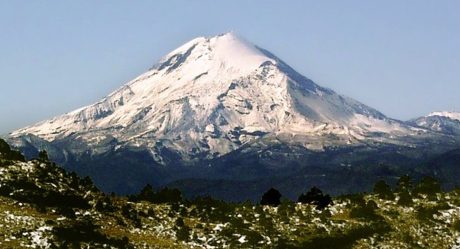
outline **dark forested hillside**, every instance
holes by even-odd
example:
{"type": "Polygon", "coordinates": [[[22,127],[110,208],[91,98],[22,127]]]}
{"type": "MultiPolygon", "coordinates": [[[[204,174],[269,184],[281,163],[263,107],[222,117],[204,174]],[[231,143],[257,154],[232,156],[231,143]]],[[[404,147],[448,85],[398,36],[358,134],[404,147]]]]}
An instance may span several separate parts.
{"type": "MultiPolygon", "coordinates": [[[[176,189],[160,189],[147,185],[137,194],[125,197],[105,194],[97,189],[90,178],[80,178],[74,173],[68,173],[49,160],[46,152],[42,151],[36,159],[27,161],[17,152],[11,149],[0,139],[0,248],[7,248],[384,248],[453,248],[460,245],[460,190],[442,192],[440,183],[433,177],[425,177],[416,182],[409,176],[398,177],[392,187],[382,180],[375,183],[371,193],[340,196],[333,198],[319,188],[308,188],[297,198],[286,198],[282,189],[267,188],[260,194],[258,203],[243,202],[228,203],[207,197],[187,199],[176,189]]],[[[236,190],[236,185],[228,184],[228,191],[236,190]]]]}

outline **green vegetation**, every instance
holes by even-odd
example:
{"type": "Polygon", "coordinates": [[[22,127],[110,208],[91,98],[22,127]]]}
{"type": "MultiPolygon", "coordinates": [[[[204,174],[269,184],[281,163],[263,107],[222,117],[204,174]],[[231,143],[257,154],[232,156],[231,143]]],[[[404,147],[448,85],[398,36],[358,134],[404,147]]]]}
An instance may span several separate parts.
{"type": "Polygon", "coordinates": [[[307,204],[311,204],[315,205],[318,209],[323,209],[325,208],[329,205],[333,204],[332,198],[328,195],[324,195],[320,189],[315,187],[312,187],[310,191],[305,194],[301,194],[298,199],[299,204],[300,203],[307,204]]]}
{"type": "Polygon", "coordinates": [[[395,198],[395,197],[390,187],[385,181],[381,180],[377,182],[374,187],[374,193],[378,195],[380,197],[378,198],[384,199],[391,200],[395,198]]]}
{"type": "Polygon", "coordinates": [[[12,150],[11,149],[7,143],[4,140],[0,139],[0,166],[3,165],[9,164],[13,161],[21,161],[21,162],[25,161],[25,159],[23,155],[20,152],[12,150]]]}
{"type": "Polygon", "coordinates": [[[273,188],[271,188],[265,193],[264,193],[260,202],[261,205],[268,205],[276,207],[276,206],[280,205],[281,202],[280,199],[282,195],[281,194],[279,191],[273,188]]]}
{"type": "Polygon", "coordinates": [[[48,160],[46,152],[41,152],[37,160],[27,161],[17,152],[10,150],[0,139],[0,248],[295,248],[454,248],[460,244],[460,190],[443,192],[435,178],[426,177],[416,184],[407,176],[401,176],[394,189],[382,181],[376,182],[373,193],[348,195],[332,198],[315,187],[300,195],[296,203],[285,198],[277,189],[271,189],[261,195],[260,204],[245,203],[227,203],[207,197],[185,200],[179,191],[174,189],[155,189],[148,184],[137,195],[121,197],[100,192],[89,178],[80,178],[74,173],[66,172],[48,160]]]}

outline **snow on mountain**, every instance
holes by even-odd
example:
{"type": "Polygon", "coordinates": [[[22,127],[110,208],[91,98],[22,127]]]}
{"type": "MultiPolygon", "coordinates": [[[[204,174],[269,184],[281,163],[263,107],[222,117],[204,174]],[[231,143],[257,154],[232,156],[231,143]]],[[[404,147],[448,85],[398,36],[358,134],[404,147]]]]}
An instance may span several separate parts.
{"type": "Polygon", "coordinates": [[[433,131],[440,132],[452,135],[460,135],[460,113],[456,112],[451,112],[444,111],[440,112],[432,112],[426,116],[420,117],[409,122],[410,124],[428,129],[433,131]]]}
{"type": "Polygon", "coordinates": [[[458,112],[453,112],[444,111],[440,112],[433,112],[427,115],[429,117],[435,116],[444,117],[454,120],[456,120],[460,121],[460,113],[458,112]]]}
{"type": "Polygon", "coordinates": [[[380,141],[385,140],[385,136],[375,134],[383,134],[390,138],[414,134],[420,130],[388,118],[379,112],[350,98],[340,95],[329,89],[319,86],[309,79],[301,75],[271,53],[252,44],[232,33],[228,33],[213,37],[201,37],[194,39],[171,52],[160,60],[153,68],[126,84],[97,103],[16,131],[9,135],[14,138],[32,134],[50,142],[63,141],[67,139],[70,144],[74,141],[82,142],[95,149],[103,141],[115,141],[116,148],[127,145],[147,148],[151,149],[153,157],[162,162],[157,149],[163,146],[177,152],[185,159],[201,155],[210,158],[225,154],[245,144],[268,134],[272,136],[325,136],[333,134],[344,137],[345,143],[358,143],[363,140],[372,139],[380,141]]]}

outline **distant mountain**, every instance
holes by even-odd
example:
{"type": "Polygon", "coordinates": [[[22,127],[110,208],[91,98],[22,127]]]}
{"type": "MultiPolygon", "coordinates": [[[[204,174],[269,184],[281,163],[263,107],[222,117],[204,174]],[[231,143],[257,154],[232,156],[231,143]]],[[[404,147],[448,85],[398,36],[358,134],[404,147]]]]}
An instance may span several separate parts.
{"type": "Polygon", "coordinates": [[[456,112],[433,112],[426,116],[415,119],[410,121],[411,125],[422,127],[434,131],[454,135],[460,135],[460,113],[456,112]]]}
{"type": "MultiPolygon", "coordinates": [[[[127,193],[136,191],[147,182],[161,185],[187,178],[202,178],[251,179],[289,174],[315,165],[332,164],[325,159],[320,163],[314,158],[323,157],[333,150],[338,154],[350,152],[350,147],[362,151],[375,151],[378,147],[385,151],[390,147],[397,153],[408,152],[412,158],[416,147],[418,151],[437,143],[436,150],[443,152],[458,145],[459,138],[450,133],[441,133],[422,126],[391,119],[376,110],[357,101],[320,86],[297,72],[271,53],[248,42],[232,33],[217,36],[196,38],[169,53],[148,71],[126,84],[97,103],[10,133],[9,142],[30,157],[40,149],[48,150],[52,158],[69,169],[85,175],[90,175],[103,190],[127,193]]],[[[349,165],[341,158],[348,158],[345,154],[337,158],[333,165],[349,165]]]]}

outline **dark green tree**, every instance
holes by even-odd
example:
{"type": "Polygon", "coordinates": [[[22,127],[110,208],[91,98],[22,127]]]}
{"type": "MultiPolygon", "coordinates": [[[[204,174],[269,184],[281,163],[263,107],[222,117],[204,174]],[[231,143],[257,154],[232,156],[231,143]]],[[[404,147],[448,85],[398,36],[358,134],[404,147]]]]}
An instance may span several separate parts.
{"type": "Polygon", "coordinates": [[[103,198],[99,198],[97,201],[95,206],[96,210],[100,211],[101,212],[112,212],[116,211],[116,207],[113,204],[112,200],[109,196],[105,195],[103,198]]]}
{"type": "Polygon", "coordinates": [[[175,224],[176,236],[178,240],[184,241],[188,241],[191,233],[191,229],[185,224],[184,220],[180,217],[178,219],[177,217],[175,224]]]}
{"type": "Polygon", "coordinates": [[[308,193],[302,194],[298,197],[298,202],[305,204],[311,204],[315,205],[319,209],[323,209],[329,205],[333,204],[332,199],[329,195],[324,195],[322,191],[318,188],[316,187],[312,187],[308,193]]]}
{"type": "Polygon", "coordinates": [[[319,208],[320,210],[325,208],[330,205],[334,205],[333,204],[332,198],[329,195],[325,194],[327,195],[323,195],[322,198],[319,199],[316,205],[318,210],[319,208]]]}
{"type": "Polygon", "coordinates": [[[164,188],[154,194],[153,201],[155,203],[178,203],[182,202],[183,198],[182,199],[182,194],[179,189],[164,188]]]}
{"type": "Polygon", "coordinates": [[[0,139],[0,153],[9,153],[11,150],[8,144],[2,139],[0,139]]]}
{"type": "Polygon", "coordinates": [[[389,185],[383,180],[380,180],[375,184],[373,192],[377,194],[381,199],[393,200],[394,199],[394,195],[389,185]]]}
{"type": "Polygon", "coordinates": [[[401,192],[407,191],[411,191],[413,187],[413,185],[411,177],[408,175],[404,175],[400,177],[397,183],[397,186],[396,191],[401,192]]]}
{"type": "Polygon", "coordinates": [[[134,226],[139,227],[143,226],[142,225],[141,219],[139,217],[138,213],[135,209],[131,204],[127,204],[123,206],[122,205],[121,212],[122,210],[122,215],[133,222],[134,226]]]}
{"type": "Polygon", "coordinates": [[[379,209],[378,208],[377,204],[372,200],[369,201],[363,205],[359,205],[352,208],[350,212],[350,217],[353,218],[367,218],[365,219],[373,218],[377,217],[375,210],[379,209]]]}
{"type": "Polygon", "coordinates": [[[261,205],[268,205],[276,207],[277,206],[281,204],[280,199],[282,195],[281,194],[279,191],[273,188],[271,188],[266,192],[264,193],[260,202],[261,205]]]}
{"type": "Polygon", "coordinates": [[[398,205],[405,206],[411,206],[413,204],[413,200],[412,197],[408,191],[404,191],[399,194],[399,199],[397,203],[398,205]]]}
{"type": "Polygon", "coordinates": [[[415,193],[420,194],[433,195],[437,193],[441,192],[441,186],[437,179],[434,178],[430,176],[426,176],[415,186],[414,191],[415,193]]]}
{"type": "Polygon", "coordinates": [[[138,196],[137,197],[138,200],[150,201],[151,203],[154,199],[154,195],[155,195],[153,188],[150,184],[147,184],[140,192],[138,196]]]}
{"type": "Polygon", "coordinates": [[[12,160],[25,161],[25,159],[23,155],[19,152],[14,150],[11,150],[10,146],[2,139],[0,139],[0,159],[12,160]]]}
{"type": "Polygon", "coordinates": [[[43,150],[39,152],[38,157],[39,160],[44,162],[48,162],[49,160],[48,153],[44,150],[43,150]]]}
{"type": "Polygon", "coordinates": [[[87,188],[92,188],[94,186],[93,183],[92,179],[88,176],[84,177],[84,178],[80,180],[80,186],[87,188]]]}
{"type": "Polygon", "coordinates": [[[312,187],[307,193],[303,194],[301,194],[298,198],[298,202],[306,204],[311,204],[315,202],[320,198],[324,195],[323,194],[322,192],[319,188],[315,187],[312,187]]]}

